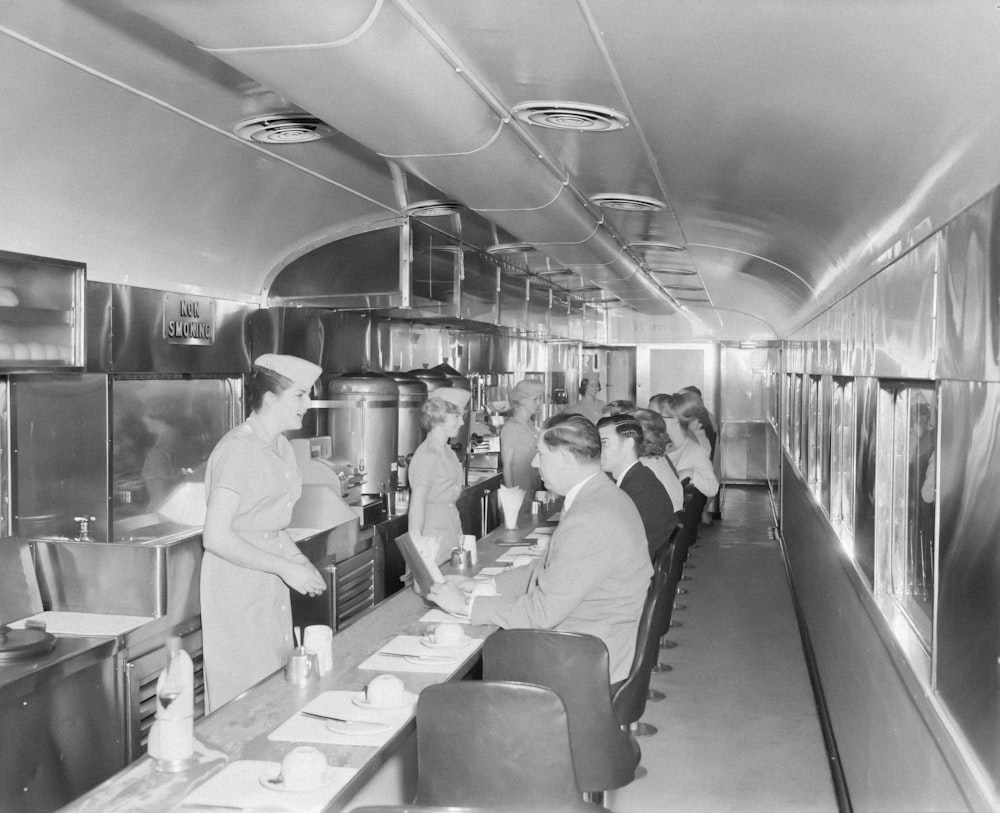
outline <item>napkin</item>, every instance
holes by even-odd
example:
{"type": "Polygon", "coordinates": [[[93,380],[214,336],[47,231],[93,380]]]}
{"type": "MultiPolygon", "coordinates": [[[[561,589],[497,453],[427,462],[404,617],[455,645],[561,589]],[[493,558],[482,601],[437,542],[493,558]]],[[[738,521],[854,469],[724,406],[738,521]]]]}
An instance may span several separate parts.
{"type": "Polygon", "coordinates": [[[403,653],[417,657],[423,656],[429,660],[416,663],[395,655],[373,654],[359,665],[359,669],[383,672],[424,672],[450,674],[467,657],[477,650],[482,644],[481,639],[471,639],[456,647],[427,646],[422,641],[424,636],[398,635],[380,648],[386,652],[403,653]],[[434,659],[446,657],[454,660],[440,661],[434,659]]]}
{"type": "Polygon", "coordinates": [[[499,489],[499,501],[503,511],[505,527],[510,530],[517,528],[517,519],[524,501],[525,493],[524,489],[517,487],[509,487],[501,485],[499,489]]]}
{"type": "Polygon", "coordinates": [[[522,546],[508,549],[504,554],[497,559],[498,562],[509,562],[513,563],[517,558],[522,556],[535,557],[541,557],[544,552],[537,549],[533,546],[522,546]]]}
{"type": "MultiPolygon", "coordinates": [[[[468,617],[462,616],[457,616],[440,609],[431,609],[418,620],[428,623],[456,623],[468,625],[472,623],[468,617]]],[[[503,569],[495,568],[499,572],[503,572],[503,569]]]]}
{"type": "Polygon", "coordinates": [[[374,733],[360,732],[356,734],[331,731],[327,726],[328,721],[296,713],[268,735],[268,740],[355,746],[381,747],[415,714],[416,696],[412,694],[413,702],[400,709],[380,710],[360,707],[353,701],[365,699],[364,692],[352,691],[328,691],[318,695],[301,710],[353,720],[371,722],[384,722],[390,725],[387,730],[374,733]]]}
{"type": "Polygon", "coordinates": [[[177,809],[182,810],[184,806],[211,805],[224,805],[236,808],[262,808],[271,810],[307,813],[319,813],[324,810],[329,802],[347,783],[358,770],[352,768],[328,767],[327,776],[331,781],[319,788],[306,791],[291,791],[264,787],[260,782],[260,776],[275,776],[281,768],[280,763],[254,760],[244,760],[230,763],[220,772],[188,794],[180,803],[177,809]]]}

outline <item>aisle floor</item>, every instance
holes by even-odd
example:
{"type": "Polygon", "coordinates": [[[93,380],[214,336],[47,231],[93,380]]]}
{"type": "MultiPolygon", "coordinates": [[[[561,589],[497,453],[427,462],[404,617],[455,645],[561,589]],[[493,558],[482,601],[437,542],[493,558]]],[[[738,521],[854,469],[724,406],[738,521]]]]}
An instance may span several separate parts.
{"type": "Polygon", "coordinates": [[[838,806],[778,541],[769,538],[773,519],[766,487],[730,487],[724,491],[723,519],[701,529],[681,586],[688,591],[676,600],[686,608],[674,612],[675,626],[669,636],[678,646],[661,650],[661,661],[672,665],[672,671],[653,675],[650,686],[667,694],[661,702],[647,703],[643,721],[658,727],[658,734],[640,739],[646,776],[606,796],[606,806],[617,813],[758,811],[800,813],[835,813],[838,806]]]}

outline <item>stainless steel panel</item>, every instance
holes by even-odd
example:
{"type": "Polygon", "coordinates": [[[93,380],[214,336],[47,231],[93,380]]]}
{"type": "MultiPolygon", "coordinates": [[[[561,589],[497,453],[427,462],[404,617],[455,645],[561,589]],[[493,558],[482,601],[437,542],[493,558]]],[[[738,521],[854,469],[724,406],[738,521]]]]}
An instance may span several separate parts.
{"type": "Polygon", "coordinates": [[[76,536],[78,528],[74,516],[96,517],[90,524],[91,535],[100,542],[108,539],[108,493],[109,474],[108,413],[108,379],[102,374],[11,376],[11,416],[14,533],[23,536],[40,533],[53,535],[76,536]]]}
{"type": "Polygon", "coordinates": [[[763,482],[768,479],[768,461],[767,434],[773,430],[767,422],[721,422],[721,474],[724,482],[748,482],[752,483],[763,482]]]}
{"type": "Polygon", "coordinates": [[[1000,384],[993,382],[947,382],[939,384],[940,410],[940,432],[937,493],[939,514],[936,652],[935,664],[938,691],[995,782],[1000,782],[1000,706],[997,689],[997,666],[1000,653],[1000,571],[997,566],[997,541],[1000,537],[1000,502],[997,498],[995,477],[983,474],[1000,471],[1000,384]]]}
{"type": "Polygon", "coordinates": [[[945,252],[940,285],[939,351],[938,376],[948,378],[983,381],[1000,381],[1000,254],[997,250],[997,231],[1000,212],[1000,190],[995,190],[957,217],[944,230],[945,252]]]}
{"type": "Polygon", "coordinates": [[[34,568],[30,547],[27,542],[15,539],[1,539],[0,544],[0,626],[41,612],[43,608],[37,579],[34,568]]]}
{"type": "Polygon", "coordinates": [[[12,813],[48,813],[68,803],[124,767],[121,721],[117,700],[114,656],[115,640],[108,638],[77,638],[58,642],[54,653],[30,665],[20,680],[5,681],[3,677],[20,667],[8,665],[0,667],[0,757],[0,810],[12,813]]]}
{"type": "Polygon", "coordinates": [[[88,351],[88,370],[127,373],[244,373],[250,370],[248,343],[249,320],[258,307],[243,302],[215,299],[214,340],[211,345],[190,345],[170,344],[163,338],[164,298],[176,295],[168,292],[125,285],[102,286],[98,283],[89,283],[88,288],[103,306],[88,308],[88,344],[95,343],[95,349],[88,351]],[[110,298],[110,316],[106,308],[110,298]]]}
{"type": "Polygon", "coordinates": [[[199,582],[203,551],[200,534],[176,542],[119,544],[91,543],[60,540],[34,540],[36,565],[43,602],[51,610],[148,616],[167,616],[178,621],[200,614],[199,582]]]}

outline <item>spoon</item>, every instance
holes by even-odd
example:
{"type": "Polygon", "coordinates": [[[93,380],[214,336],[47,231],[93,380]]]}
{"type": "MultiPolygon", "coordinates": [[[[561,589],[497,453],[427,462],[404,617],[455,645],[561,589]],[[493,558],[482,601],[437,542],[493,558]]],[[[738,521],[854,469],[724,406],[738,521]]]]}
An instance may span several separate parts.
{"type": "Polygon", "coordinates": [[[302,628],[299,626],[295,626],[293,631],[296,647],[299,650],[302,646],[301,640],[302,632],[302,628]]]}

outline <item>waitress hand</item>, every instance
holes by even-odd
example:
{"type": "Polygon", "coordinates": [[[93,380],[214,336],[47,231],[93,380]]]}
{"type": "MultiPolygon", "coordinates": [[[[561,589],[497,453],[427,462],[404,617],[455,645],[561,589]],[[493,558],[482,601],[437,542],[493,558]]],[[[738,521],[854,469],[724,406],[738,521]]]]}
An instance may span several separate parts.
{"type": "Polygon", "coordinates": [[[305,557],[296,557],[296,560],[290,560],[286,561],[279,575],[286,584],[292,589],[303,595],[314,596],[323,593],[326,589],[326,584],[319,572],[305,557]]]}

